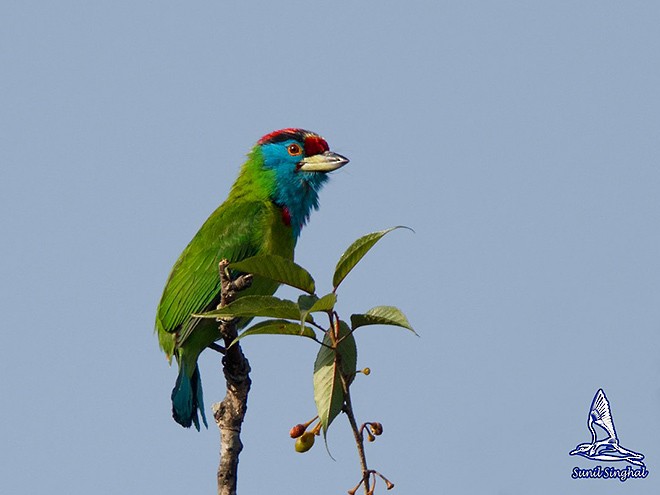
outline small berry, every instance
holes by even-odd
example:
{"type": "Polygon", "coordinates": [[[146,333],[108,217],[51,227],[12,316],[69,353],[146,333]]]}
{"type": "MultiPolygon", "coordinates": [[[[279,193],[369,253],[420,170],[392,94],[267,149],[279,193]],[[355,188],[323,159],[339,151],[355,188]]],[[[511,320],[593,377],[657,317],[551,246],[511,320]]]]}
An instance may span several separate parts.
{"type": "Polygon", "coordinates": [[[306,452],[306,451],[310,450],[314,443],[315,439],[315,435],[311,432],[305,432],[296,440],[295,445],[295,450],[300,453],[306,452]]]}
{"type": "Polygon", "coordinates": [[[290,433],[290,437],[292,438],[296,438],[300,437],[304,433],[306,429],[305,425],[299,424],[298,424],[291,428],[290,433]]]}
{"type": "Polygon", "coordinates": [[[371,431],[372,431],[374,435],[378,436],[382,434],[383,432],[383,428],[381,423],[377,422],[373,422],[369,425],[371,426],[371,431]]]}
{"type": "Polygon", "coordinates": [[[368,376],[369,374],[370,376],[371,371],[369,367],[367,367],[362,370],[362,372],[363,374],[368,376]]]}

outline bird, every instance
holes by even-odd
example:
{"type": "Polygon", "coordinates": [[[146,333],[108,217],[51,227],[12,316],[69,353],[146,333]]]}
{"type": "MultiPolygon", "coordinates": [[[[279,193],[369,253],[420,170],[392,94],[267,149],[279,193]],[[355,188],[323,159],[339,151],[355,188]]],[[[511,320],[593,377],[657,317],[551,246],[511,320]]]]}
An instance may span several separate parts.
{"type": "Polygon", "coordinates": [[[576,448],[569,453],[571,455],[580,455],[593,460],[616,461],[627,461],[636,465],[644,466],[642,459],[645,458],[643,454],[632,451],[621,446],[614,425],[610,404],[603,390],[599,389],[596,393],[591,405],[587,424],[592,436],[591,442],[577,445],[576,448]],[[604,430],[609,435],[602,440],[599,440],[594,425],[596,425],[604,430]]]}
{"type": "MultiPolygon", "coordinates": [[[[200,417],[206,427],[201,379],[197,361],[200,353],[221,337],[215,319],[204,319],[193,316],[216,308],[220,300],[219,262],[224,259],[234,263],[258,255],[276,255],[293,261],[296,242],[312,211],[319,208],[319,192],[328,179],[328,174],[350,162],[347,158],[330,150],[326,140],[316,133],[298,128],[285,128],[266,134],[252,147],[226,199],[207,219],[176,261],[167,279],[156,313],[156,328],[159,344],[171,364],[173,356],[178,364],[178,375],[171,395],[173,419],[187,429],[193,425],[200,431],[200,417]]],[[[238,293],[238,297],[249,295],[273,295],[279,283],[255,276],[250,287],[238,293]]],[[[245,326],[249,320],[239,320],[239,326],[245,326]]]]}

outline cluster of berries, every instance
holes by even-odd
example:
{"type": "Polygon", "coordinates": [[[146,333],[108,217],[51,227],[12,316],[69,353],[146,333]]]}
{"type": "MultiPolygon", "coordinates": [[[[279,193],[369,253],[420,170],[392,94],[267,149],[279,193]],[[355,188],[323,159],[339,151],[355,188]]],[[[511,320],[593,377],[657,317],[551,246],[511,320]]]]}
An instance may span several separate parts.
{"type": "Polygon", "coordinates": [[[296,438],[295,446],[295,450],[300,453],[307,452],[314,445],[315,437],[320,434],[321,426],[320,420],[311,430],[307,431],[307,430],[312,423],[318,419],[318,415],[316,417],[304,424],[298,424],[291,428],[290,433],[291,438],[296,438]]]}

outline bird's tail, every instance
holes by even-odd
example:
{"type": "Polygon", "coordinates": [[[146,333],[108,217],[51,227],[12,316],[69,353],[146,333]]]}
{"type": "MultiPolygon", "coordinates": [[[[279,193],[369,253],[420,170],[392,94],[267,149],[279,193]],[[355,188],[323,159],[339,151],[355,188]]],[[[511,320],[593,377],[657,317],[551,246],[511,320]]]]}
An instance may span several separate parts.
{"type": "Polygon", "coordinates": [[[179,373],[171,396],[172,402],[172,412],[174,420],[181,425],[187,428],[194,424],[197,430],[200,431],[200,424],[198,414],[198,410],[201,415],[202,421],[207,428],[208,426],[204,411],[202,387],[200,375],[197,364],[195,362],[193,372],[189,374],[184,360],[180,360],[179,373]]]}

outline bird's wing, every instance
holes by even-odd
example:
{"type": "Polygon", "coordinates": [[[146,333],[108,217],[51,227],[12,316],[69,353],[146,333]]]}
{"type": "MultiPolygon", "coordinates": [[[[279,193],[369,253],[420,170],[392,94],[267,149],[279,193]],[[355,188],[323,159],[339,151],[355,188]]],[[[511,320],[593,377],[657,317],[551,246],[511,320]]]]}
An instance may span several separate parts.
{"type": "Polygon", "coordinates": [[[605,429],[611,438],[616,439],[616,435],[609,402],[603,390],[599,389],[593,399],[590,411],[590,419],[595,423],[605,429]]]}
{"type": "Polygon", "coordinates": [[[191,314],[204,311],[218,296],[220,291],[220,281],[218,271],[219,260],[225,259],[234,262],[257,254],[263,241],[263,230],[260,226],[268,212],[268,205],[262,202],[235,202],[222,204],[207,220],[179,257],[170,274],[159,305],[157,315],[159,328],[167,332],[174,332],[189,319],[191,314]]]}

